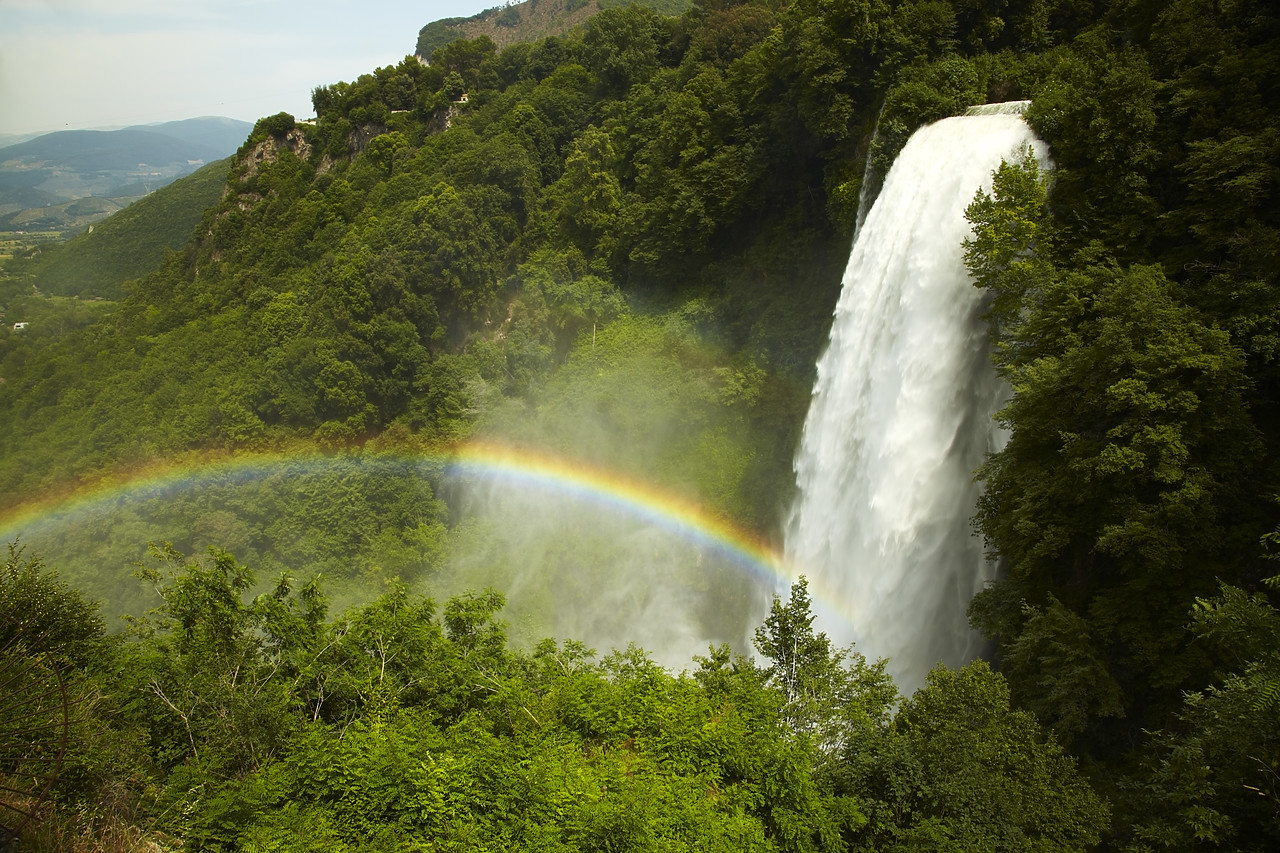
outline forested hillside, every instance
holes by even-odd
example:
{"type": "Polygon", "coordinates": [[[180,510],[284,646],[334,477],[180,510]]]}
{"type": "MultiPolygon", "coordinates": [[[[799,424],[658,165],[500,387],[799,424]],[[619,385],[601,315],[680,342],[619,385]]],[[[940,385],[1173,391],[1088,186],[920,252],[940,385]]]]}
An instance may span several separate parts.
{"type": "Polygon", "coordinates": [[[65,243],[46,247],[8,265],[9,282],[0,295],[10,307],[14,296],[26,291],[28,283],[36,290],[47,294],[116,300],[124,296],[124,283],[153,271],[160,264],[166,249],[176,251],[184,248],[205,210],[217,203],[224,187],[231,160],[225,159],[203,167],[188,177],[153,192],[65,243]]]}
{"type": "MultiPolygon", "coordinates": [[[[95,598],[116,593],[162,514],[177,535],[142,572],[152,597],[134,599],[128,635],[104,637],[95,610],[27,554],[12,555],[1,581],[16,618],[45,636],[83,702],[43,849],[108,833],[208,850],[395,849],[1117,850],[1275,849],[1280,840],[1280,626],[1275,609],[1279,479],[1280,20],[1266,3],[908,0],[703,1],[678,18],[635,5],[604,9],[571,34],[497,49],[489,38],[462,41],[314,92],[315,124],[282,114],[260,120],[186,247],[136,279],[103,318],[40,338],[0,335],[0,503],[11,521],[164,466],[261,455],[322,454],[326,465],[203,496],[158,494],[151,509],[96,513],[41,542],[38,555],[95,598]],[[980,102],[1031,98],[1028,121],[1051,146],[1053,172],[1011,162],[972,207],[967,263],[989,299],[994,361],[1015,392],[1001,416],[1011,440],[978,474],[986,490],[975,522],[1003,573],[970,612],[996,646],[991,663],[935,672],[923,691],[900,701],[880,669],[814,634],[804,584],[769,611],[749,648],[716,647],[676,676],[636,649],[596,655],[574,641],[509,641],[499,617],[505,591],[461,594],[439,608],[416,592],[437,590],[448,559],[475,540],[437,470],[398,467],[479,437],[541,447],[647,481],[770,539],[791,496],[791,460],[857,214],[914,128],[980,102]],[[325,590],[366,596],[331,616],[325,590]]],[[[0,739],[0,774],[20,774],[0,739]]]]}

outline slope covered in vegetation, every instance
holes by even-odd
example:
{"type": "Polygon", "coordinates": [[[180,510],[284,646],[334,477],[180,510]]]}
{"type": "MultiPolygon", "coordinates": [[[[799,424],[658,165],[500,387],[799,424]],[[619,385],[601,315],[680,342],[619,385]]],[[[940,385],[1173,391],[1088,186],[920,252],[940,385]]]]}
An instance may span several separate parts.
{"type": "Polygon", "coordinates": [[[571,850],[600,849],[810,851],[946,840],[969,849],[1079,849],[1097,840],[1108,811],[1057,744],[1045,740],[1031,715],[1011,709],[1002,680],[981,662],[956,673],[939,670],[928,686],[895,712],[896,692],[882,668],[832,648],[811,626],[806,587],[799,583],[786,606],[777,602],[756,635],[763,666],[716,647],[680,676],[659,668],[635,647],[600,657],[579,643],[548,640],[525,652],[509,648],[496,613],[504,603],[497,593],[452,598],[441,610],[395,585],[373,602],[330,618],[326,598],[314,583],[295,590],[285,580],[247,604],[240,600],[254,577],[227,553],[199,565],[166,550],[142,572],[161,591],[162,603],[125,644],[104,636],[94,610],[33,562],[11,554],[0,570],[4,600],[41,613],[40,626],[60,660],[76,668],[69,690],[86,708],[70,731],[71,755],[59,792],[68,802],[116,791],[115,809],[79,819],[64,811],[27,835],[33,849],[69,849],[96,836],[206,850],[571,850]],[[145,834],[123,822],[130,816],[148,826],[145,834]],[[910,765],[929,769],[927,775],[904,775],[910,765]]]}
{"type": "Polygon", "coordinates": [[[205,166],[195,172],[144,197],[65,243],[43,248],[24,263],[10,263],[6,270],[15,281],[9,287],[30,285],[40,292],[56,295],[117,300],[124,296],[124,282],[151,272],[159,266],[166,250],[177,251],[184,248],[205,210],[216,204],[225,186],[230,160],[225,159],[205,166]]]}

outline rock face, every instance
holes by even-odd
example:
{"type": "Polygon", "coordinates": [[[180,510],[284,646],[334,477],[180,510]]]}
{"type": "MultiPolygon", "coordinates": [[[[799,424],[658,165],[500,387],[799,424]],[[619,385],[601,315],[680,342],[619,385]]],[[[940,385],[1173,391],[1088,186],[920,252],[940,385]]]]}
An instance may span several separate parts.
{"type": "Polygon", "coordinates": [[[492,7],[468,18],[446,18],[429,23],[420,30],[414,54],[424,62],[428,62],[434,50],[456,39],[473,39],[488,36],[499,50],[513,44],[534,42],[550,36],[563,36],[606,8],[631,2],[652,8],[663,15],[679,15],[693,6],[692,0],[615,0],[611,2],[596,0],[528,0],[524,2],[492,7]]]}
{"type": "Polygon", "coordinates": [[[294,128],[281,135],[269,135],[252,147],[236,165],[243,169],[241,180],[247,180],[256,176],[262,164],[277,163],[281,150],[288,150],[301,160],[308,160],[312,153],[312,147],[298,128],[294,128]]]}
{"type": "Polygon", "coordinates": [[[499,49],[514,43],[530,42],[554,35],[564,35],[600,11],[602,7],[594,0],[528,0],[526,2],[488,9],[468,18],[449,18],[429,23],[420,30],[415,53],[424,62],[428,61],[436,48],[456,39],[473,39],[486,34],[499,49]]]}
{"type": "Polygon", "coordinates": [[[390,130],[386,126],[378,123],[371,123],[356,127],[348,137],[348,147],[352,157],[357,156],[363,152],[371,140],[382,134],[386,134],[390,130]]]}
{"type": "MultiPolygon", "coordinates": [[[[256,191],[255,179],[264,165],[277,162],[282,151],[287,150],[304,162],[308,161],[313,152],[313,147],[300,128],[294,127],[285,132],[268,135],[237,156],[234,160],[226,183],[220,195],[220,207],[204,236],[205,241],[214,239],[218,224],[227,218],[232,209],[225,204],[229,200],[241,213],[247,213],[263,201],[263,195],[256,191]]],[[[331,159],[325,154],[316,168],[318,174],[329,170],[332,165],[331,159]]],[[[221,260],[221,251],[216,249],[209,255],[214,262],[221,260]]],[[[201,269],[196,266],[195,273],[198,277],[201,269]]]]}
{"type": "Polygon", "coordinates": [[[427,125],[427,130],[428,134],[433,135],[444,132],[450,128],[454,120],[461,113],[461,103],[454,102],[450,104],[445,108],[436,112],[431,118],[427,125]]]}
{"type": "MultiPolygon", "coordinates": [[[[282,151],[288,150],[301,161],[309,161],[313,152],[313,146],[305,137],[301,129],[296,127],[282,134],[269,135],[255,144],[246,152],[237,158],[232,168],[228,182],[221,195],[222,201],[234,196],[236,205],[243,211],[248,211],[262,201],[262,195],[252,189],[253,179],[257,176],[263,165],[277,162],[282,151]]],[[[325,154],[316,168],[317,173],[327,172],[332,166],[332,160],[325,154]]]]}

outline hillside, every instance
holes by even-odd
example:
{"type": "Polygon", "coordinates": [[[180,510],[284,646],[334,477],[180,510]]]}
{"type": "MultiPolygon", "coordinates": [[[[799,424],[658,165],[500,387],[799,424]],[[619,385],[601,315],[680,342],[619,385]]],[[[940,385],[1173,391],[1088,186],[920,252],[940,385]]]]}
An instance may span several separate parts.
{"type": "Polygon", "coordinates": [[[483,35],[488,37],[500,48],[513,44],[534,42],[547,37],[565,35],[603,9],[616,7],[634,2],[664,15],[680,15],[692,6],[692,0],[526,0],[492,8],[467,18],[448,18],[429,23],[420,30],[414,52],[420,59],[429,60],[436,49],[459,38],[473,39],[483,35]]]}
{"type": "Polygon", "coordinates": [[[315,123],[280,114],[260,120],[233,159],[220,195],[183,248],[128,284],[118,305],[22,294],[49,322],[0,328],[0,533],[22,542],[0,574],[15,613],[30,611],[85,704],[40,850],[124,828],[142,843],[222,851],[297,849],[978,850],[1275,850],[1280,843],[1280,625],[1275,496],[1280,493],[1280,15],[1264,2],[1096,3],[702,2],[675,18],[632,4],[601,10],[564,35],[502,47],[485,33],[314,91],[315,123]],[[1010,394],[998,418],[1008,437],[976,473],[983,490],[973,525],[1002,572],[969,606],[995,661],[934,670],[920,692],[900,698],[882,668],[816,633],[805,583],[770,603],[780,575],[763,556],[779,541],[794,490],[793,460],[859,212],[912,132],[973,105],[1019,99],[1055,163],[1049,175],[1028,158],[1005,163],[969,208],[964,263],[984,295],[991,359],[1010,394]],[[121,612],[134,616],[126,636],[103,635],[121,612]],[[81,592],[48,582],[42,559],[81,592]]]}
{"type": "Polygon", "coordinates": [[[42,248],[23,263],[9,263],[6,272],[43,293],[61,296],[98,297],[116,301],[124,295],[123,285],[127,281],[151,272],[159,266],[166,250],[177,251],[186,245],[205,211],[218,203],[232,161],[224,159],[206,165],[190,175],[182,177],[89,227],[87,231],[65,242],[42,248]]]}

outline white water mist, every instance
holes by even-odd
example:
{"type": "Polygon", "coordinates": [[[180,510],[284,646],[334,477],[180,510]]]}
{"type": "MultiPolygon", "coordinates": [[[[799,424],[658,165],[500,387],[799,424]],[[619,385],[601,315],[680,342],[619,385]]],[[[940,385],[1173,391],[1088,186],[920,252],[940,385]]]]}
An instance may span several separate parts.
{"type": "Polygon", "coordinates": [[[582,499],[506,478],[473,476],[458,479],[453,500],[464,521],[451,532],[452,558],[431,586],[436,598],[489,587],[502,591],[508,601],[502,615],[516,644],[529,646],[546,637],[580,640],[603,654],[635,644],[673,672],[690,667],[692,655],[705,654],[709,646],[729,642],[738,652],[745,652],[762,597],[760,583],[743,562],[714,547],[595,495],[582,499]]]}
{"type": "Polygon", "coordinates": [[[786,553],[793,570],[807,575],[819,594],[818,625],[836,642],[854,642],[869,659],[889,657],[889,670],[904,691],[919,687],[934,664],[963,665],[980,651],[980,637],[967,625],[967,603],[994,573],[970,522],[979,492],[973,472],[1006,439],[992,418],[1007,393],[989,362],[985,327],[980,318],[982,298],[963,265],[963,241],[971,232],[963,212],[980,188],[990,190],[993,172],[1003,160],[1019,160],[1029,145],[1043,162],[1047,152],[1020,116],[1026,102],[978,107],[968,115],[946,119],[918,130],[900,153],[855,240],[826,351],[817,365],[817,379],[795,466],[799,494],[787,530],[786,553]]]}

